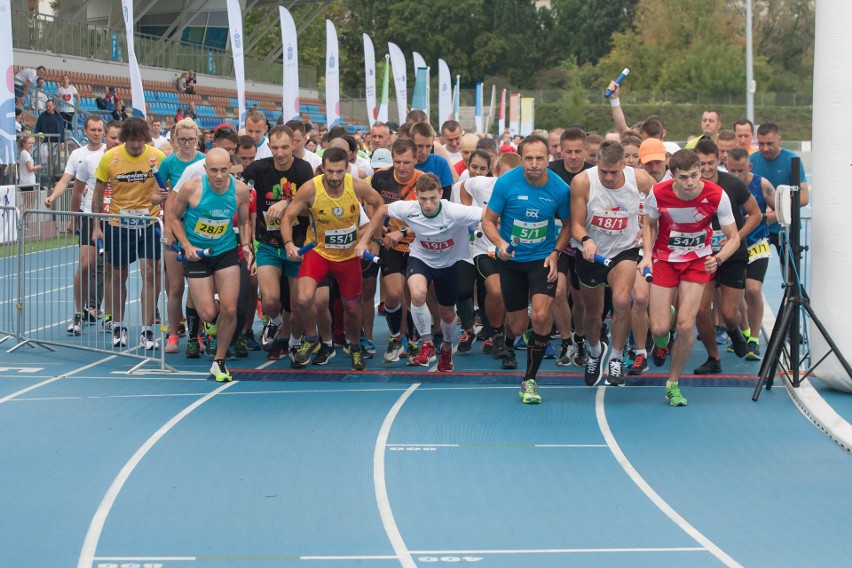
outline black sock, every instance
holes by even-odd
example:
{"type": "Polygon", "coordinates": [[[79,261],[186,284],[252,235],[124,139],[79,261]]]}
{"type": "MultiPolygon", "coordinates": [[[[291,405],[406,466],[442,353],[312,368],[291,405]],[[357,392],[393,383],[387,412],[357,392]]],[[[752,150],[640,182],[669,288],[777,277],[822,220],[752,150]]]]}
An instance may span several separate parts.
{"type": "Polygon", "coordinates": [[[399,335],[401,327],[402,315],[402,304],[392,311],[385,305],[385,317],[392,336],[399,335]]]}
{"type": "Polygon", "coordinates": [[[502,326],[498,326],[500,327],[493,327],[493,332],[495,335],[504,333],[504,327],[502,326]]]}
{"type": "Polygon", "coordinates": [[[574,333],[574,341],[576,345],[580,345],[584,343],[585,337],[574,333]]]}
{"type": "Polygon", "coordinates": [[[533,331],[530,343],[527,348],[527,367],[524,379],[535,379],[541,364],[546,347],[550,338],[546,335],[540,335],[533,331]]]}
{"type": "Polygon", "coordinates": [[[186,321],[187,335],[189,340],[196,339],[198,338],[200,323],[200,319],[197,310],[193,307],[187,307],[186,312],[186,321]]]}

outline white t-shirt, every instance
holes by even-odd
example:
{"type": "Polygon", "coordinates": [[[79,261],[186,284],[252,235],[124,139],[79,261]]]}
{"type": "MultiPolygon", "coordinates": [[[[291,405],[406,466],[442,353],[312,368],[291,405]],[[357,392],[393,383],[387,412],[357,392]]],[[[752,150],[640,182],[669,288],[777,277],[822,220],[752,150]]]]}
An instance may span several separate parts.
{"type": "Polygon", "coordinates": [[[272,153],[269,147],[268,142],[268,138],[264,137],[260,145],[258,145],[255,160],[258,160],[269,157],[272,157],[272,153]]]}
{"type": "Polygon", "coordinates": [[[46,107],[46,103],[48,99],[48,95],[43,91],[31,91],[30,93],[31,107],[34,111],[40,114],[44,112],[46,107]]]}
{"type": "MultiPolygon", "coordinates": [[[[461,152],[451,152],[447,150],[448,158],[451,166],[456,166],[454,165],[463,159],[461,152]]],[[[446,146],[445,149],[446,151],[446,146]]]]}
{"type": "Polygon", "coordinates": [[[25,85],[28,83],[35,85],[38,75],[36,69],[32,68],[25,68],[20,71],[15,75],[14,80],[15,85],[25,85]]]}
{"type": "Polygon", "coordinates": [[[441,199],[441,208],[434,217],[424,217],[419,202],[407,200],[393,202],[388,207],[389,216],[404,223],[414,231],[415,238],[410,245],[410,256],[419,259],[432,268],[438,269],[452,266],[469,255],[468,243],[469,237],[468,227],[480,221],[482,214],[482,208],[467,206],[441,199]]]}
{"type": "Polygon", "coordinates": [[[323,160],[316,154],[304,148],[304,156],[302,156],[302,159],[308,162],[311,166],[314,172],[316,168],[320,166],[323,160]]]}
{"type": "MultiPolygon", "coordinates": [[[[491,197],[493,190],[498,178],[494,177],[477,176],[473,178],[467,179],[464,183],[466,192],[471,196],[473,205],[482,209],[486,207],[491,197]]],[[[484,254],[488,254],[490,249],[495,245],[484,235],[480,238],[476,238],[471,247],[471,254],[475,257],[484,254]]]]}
{"type": "Polygon", "coordinates": [[[75,98],[79,96],[77,89],[72,85],[70,83],[68,87],[59,86],[57,89],[57,93],[59,97],[58,111],[67,113],[74,112],[74,108],[75,98]]]}
{"type": "MultiPolygon", "coordinates": [[[[92,200],[97,179],[95,173],[99,163],[105,152],[105,146],[95,152],[89,151],[86,155],[76,169],[75,179],[86,183],[82,196],[80,211],[89,213],[92,212],[92,200]]],[[[69,159],[69,166],[74,154],[78,150],[74,151],[69,159]]],[[[87,149],[85,147],[77,149],[79,150],[87,149]]],[[[68,165],[65,172],[68,173],[68,165]]],[[[105,205],[108,204],[105,197],[105,205]]]]}
{"type": "Polygon", "coordinates": [[[103,143],[100,148],[96,150],[90,150],[88,146],[83,146],[78,148],[71,152],[67,161],[64,173],[76,178],[78,170],[83,164],[89,155],[95,153],[103,154],[105,147],[103,143]]]}
{"type": "Polygon", "coordinates": [[[681,149],[681,148],[678,144],[674,142],[665,141],[663,142],[667,153],[672,154],[673,154],[681,149]]]}
{"type": "Polygon", "coordinates": [[[152,137],[151,143],[150,145],[158,149],[160,145],[169,141],[164,137],[159,135],[156,137],[152,137]]]}
{"type": "Polygon", "coordinates": [[[19,180],[19,185],[31,187],[36,185],[36,171],[29,171],[27,164],[34,166],[34,162],[30,153],[26,150],[21,150],[18,162],[19,180]]]}
{"type": "Polygon", "coordinates": [[[185,168],[181,176],[171,189],[173,192],[179,192],[182,185],[193,178],[199,177],[205,174],[206,170],[205,166],[206,162],[205,160],[200,160],[191,164],[185,168]]]}
{"type": "Polygon", "coordinates": [[[368,178],[373,175],[374,171],[369,160],[361,156],[357,156],[355,160],[355,164],[358,169],[363,171],[368,178]]]}

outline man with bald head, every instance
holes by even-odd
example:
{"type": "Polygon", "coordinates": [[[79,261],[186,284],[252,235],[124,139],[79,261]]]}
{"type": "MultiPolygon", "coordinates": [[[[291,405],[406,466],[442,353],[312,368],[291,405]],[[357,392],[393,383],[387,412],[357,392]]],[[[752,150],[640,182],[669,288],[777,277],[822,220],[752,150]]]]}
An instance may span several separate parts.
{"type": "Polygon", "coordinates": [[[466,170],[472,153],[476,148],[479,138],[475,133],[467,133],[462,136],[459,145],[459,151],[462,157],[462,160],[454,164],[454,169],[459,176],[466,170]]]}
{"type": "Polygon", "coordinates": [[[236,310],[240,287],[232,284],[240,278],[240,263],[233,227],[234,215],[238,214],[239,240],[249,265],[254,266],[252,240],[249,222],[249,192],[245,183],[237,181],[230,173],[231,158],[228,152],[220,148],[213,148],[205,158],[205,175],[187,181],[169,205],[171,213],[170,224],[176,239],[184,250],[187,261],[184,272],[199,316],[203,322],[217,322],[218,343],[210,373],[219,383],[233,380],[225,365],[226,354],[236,327],[236,310]],[[218,306],[214,296],[218,292],[218,306]]]}

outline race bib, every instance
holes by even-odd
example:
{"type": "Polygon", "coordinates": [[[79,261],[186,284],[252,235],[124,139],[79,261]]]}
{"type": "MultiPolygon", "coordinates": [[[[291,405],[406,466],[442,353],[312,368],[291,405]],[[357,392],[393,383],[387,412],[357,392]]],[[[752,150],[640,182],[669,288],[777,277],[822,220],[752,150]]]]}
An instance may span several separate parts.
{"type": "Polygon", "coordinates": [[[725,238],[724,233],[720,230],[714,230],[711,239],[711,246],[714,253],[720,251],[722,246],[721,241],[725,238]]]}
{"type": "Polygon", "coordinates": [[[418,239],[422,247],[428,250],[435,251],[441,251],[449,249],[455,245],[454,240],[450,238],[446,240],[428,240],[418,239]]]}
{"type": "Polygon", "coordinates": [[[330,230],[325,230],[324,235],[324,247],[328,249],[346,249],[351,247],[355,244],[356,228],[354,225],[344,229],[330,230]]]}
{"type": "Polygon", "coordinates": [[[610,211],[604,210],[595,212],[592,216],[590,223],[592,227],[601,232],[608,234],[619,234],[624,232],[628,226],[628,219],[629,213],[626,211],[610,211]]]}
{"type": "Polygon", "coordinates": [[[273,220],[268,217],[268,211],[264,211],[263,213],[267,231],[280,231],[280,218],[273,220]]]}
{"type": "Polygon", "coordinates": [[[706,245],[706,232],[702,231],[692,233],[675,231],[671,231],[668,240],[668,248],[672,251],[678,253],[683,254],[704,249],[706,245]]]}
{"type": "Polygon", "coordinates": [[[517,237],[522,244],[531,244],[545,242],[547,235],[548,220],[536,222],[526,222],[515,219],[511,233],[512,237],[517,237]]]}
{"type": "Polygon", "coordinates": [[[748,262],[749,264],[757,260],[771,257],[771,249],[767,239],[764,238],[758,241],[749,247],[748,248],[748,262]]]}
{"type": "Polygon", "coordinates": [[[139,217],[145,217],[149,215],[149,209],[120,209],[119,214],[129,216],[120,218],[120,226],[126,228],[135,229],[144,228],[149,224],[149,220],[138,218],[139,217]]]}
{"type": "Polygon", "coordinates": [[[222,220],[214,220],[202,217],[197,222],[193,230],[194,234],[205,239],[216,239],[225,234],[230,220],[226,219],[222,220]]]}

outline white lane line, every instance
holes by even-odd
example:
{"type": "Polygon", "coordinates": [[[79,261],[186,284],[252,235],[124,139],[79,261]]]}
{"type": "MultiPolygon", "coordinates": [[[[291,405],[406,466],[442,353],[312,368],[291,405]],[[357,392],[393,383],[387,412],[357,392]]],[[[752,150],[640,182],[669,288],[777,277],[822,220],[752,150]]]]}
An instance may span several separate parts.
{"type": "Polygon", "coordinates": [[[147,562],[190,561],[196,561],[198,557],[153,557],[155,556],[148,557],[144,556],[138,557],[131,557],[96,557],[92,560],[106,562],[147,562]]]}
{"type": "Polygon", "coordinates": [[[540,448],[605,448],[608,446],[605,444],[537,444],[533,447],[540,448]]]}
{"type": "Polygon", "coordinates": [[[346,560],[354,561],[361,560],[396,560],[398,556],[380,555],[370,556],[364,555],[359,556],[300,556],[299,559],[306,561],[320,561],[325,560],[329,561],[346,560]]]}
{"type": "Polygon", "coordinates": [[[193,403],[171,419],[152,435],[133,455],[119,472],[100,503],[91,522],[84,540],[77,566],[81,568],[91,568],[99,541],[102,532],[108,515],[117,497],[130,475],[152,447],[176,425],[184,418],[201,405],[224,390],[237,383],[231,382],[223,385],[193,403]]]}
{"type": "Polygon", "coordinates": [[[8,395],[0,399],[0,404],[4,403],[26,393],[59,380],[63,378],[71,376],[100,364],[116,358],[116,355],[111,355],[94,362],[73,370],[67,373],[64,373],[52,378],[30,386],[8,395]]]}
{"type": "Polygon", "coordinates": [[[428,443],[418,444],[388,444],[389,448],[398,447],[445,447],[449,448],[458,447],[489,447],[522,448],[607,448],[607,444],[532,444],[480,443],[474,444],[470,443],[452,444],[432,444],[428,443]]]}
{"type": "Polygon", "coordinates": [[[487,555],[532,554],[566,554],[589,553],[644,553],[648,552],[652,553],[667,552],[705,552],[706,549],[699,547],[682,547],[678,548],[584,548],[562,549],[528,549],[506,550],[435,550],[411,551],[412,554],[419,555],[470,555],[474,554],[487,555]]]}
{"type": "Polygon", "coordinates": [[[607,387],[597,387],[595,408],[598,425],[606,441],[618,463],[636,485],[649,499],[657,507],[679,527],[723,563],[729,567],[743,568],[742,566],[693,526],[670,506],[650,485],[632,465],[618,444],[608,424],[604,407],[604,400],[607,387]]]}
{"type": "Polygon", "coordinates": [[[416,568],[416,564],[403,539],[396,524],[390,504],[387,489],[385,475],[385,461],[387,442],[392,424],[404,403],[418,387],[420,383],[414,383],[401,395],[385,417],[376,440],[373,463],[373,474],[375,495],[381,519],[385,530],[393,549],[403,568],[416,568]]]}

